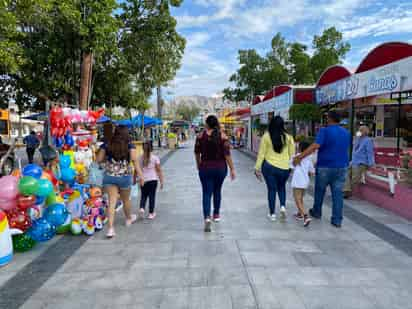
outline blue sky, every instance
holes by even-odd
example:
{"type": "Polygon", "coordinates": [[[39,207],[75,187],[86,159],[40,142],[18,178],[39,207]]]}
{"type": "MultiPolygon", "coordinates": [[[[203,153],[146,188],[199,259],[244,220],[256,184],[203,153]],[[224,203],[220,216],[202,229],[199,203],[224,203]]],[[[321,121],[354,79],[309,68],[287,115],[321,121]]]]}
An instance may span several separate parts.
{"type": "Polygon", "coordinates": [[[228,78],[238,68],[237,53],[239,49],[256,48],[262,55],[269,51],[271,38],[279,31],[289,41],[297,41],[307,44],[310,48],[313,35],[320,34],[326,27],[335,26],[344,34],[344,38],[351,43],[352,47],[344,62],[347,67],[355,69],[363,57],[375,46],[388,41],[401,41],[412,42],[412,0],[387,1],[375,0],[234,0],[184,0],[183,6],[172,10],[178,22],[178,31],[188,40],[182,66],[167,92],[169,96],[196,95],[213,96],[229,85],[228,78]]]}

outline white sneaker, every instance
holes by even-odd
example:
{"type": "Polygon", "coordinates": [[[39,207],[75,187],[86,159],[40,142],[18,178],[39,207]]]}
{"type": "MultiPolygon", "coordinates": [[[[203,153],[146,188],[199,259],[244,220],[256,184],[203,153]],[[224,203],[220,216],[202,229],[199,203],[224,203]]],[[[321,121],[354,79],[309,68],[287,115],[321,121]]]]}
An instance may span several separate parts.
{"type": "Polygon", "coordinates": [[[209,218],[205,220],[204,232],[209,233],[211,232],[211,226],[212,222],[210,218],[209,218]]]}
{"type": "Polygon", "coordinates": [[[268,216],[269,220],[274,221],[276,221],[276,215],[274,214],[268,214],[268,216]]]}
{"type": "Polygon", "coordinates": [[[139,220],[143,220],[144,218],[144,209],[143,208],[139,208],[139,220]]]}
{"type": "Polygon", "coordinates": [[[281,219],[284,220],[286,219],[286,208],[283,206],[281,206],[280,211],[281,219]]]}

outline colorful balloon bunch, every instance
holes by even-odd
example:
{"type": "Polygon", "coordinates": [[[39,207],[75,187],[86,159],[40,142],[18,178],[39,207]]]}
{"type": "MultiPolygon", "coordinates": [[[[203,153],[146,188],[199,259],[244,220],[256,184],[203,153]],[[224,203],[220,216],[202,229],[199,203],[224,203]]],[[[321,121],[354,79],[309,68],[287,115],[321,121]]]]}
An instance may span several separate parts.
{"type": "MultiPolygon", "coordinates": [[[[0,178],[0,208],[5,210],[10,228],[20,230],[23,234],[13,236],[13,245],[15,250],[22,252],[30,250],[36,243],[46,241],[52,238],[56,233],[58,228],[68,221],[69,214],[61,198],[56,194],[55,189],[58,184],[58,180],[51,171],[43,171],[41,167],[35,164],[29,164],[20,171],[14,174],[18,176],[7,176],[0,178]]],[[[67,158],[63,158],[63,162],[67,165],[67,158]]]]}
{"type": "Polygon", "coordinates": [[[89,127],[95,127],[97,121],[100,117],[104,115],[104,109],[100,109],[97,111],[81,111],[77,109],[64,108],[56,106],[51,109],[50,113],[51,133],[54,138],[55,145],[59,148],[64,146],[71,147],[74,145],[74,140],[71,134],[73,130],[73,124],[81,123],[89,127]]]}

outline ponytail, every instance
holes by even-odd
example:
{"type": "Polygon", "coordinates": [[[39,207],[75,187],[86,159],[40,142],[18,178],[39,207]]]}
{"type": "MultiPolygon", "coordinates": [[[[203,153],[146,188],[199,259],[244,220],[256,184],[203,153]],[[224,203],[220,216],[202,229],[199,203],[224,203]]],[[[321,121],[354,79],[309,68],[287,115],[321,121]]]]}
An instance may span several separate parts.
{"type": "Polygon", "coordinates": [[[211,129],[212,129],[211,141],[216,145],[220,144],[221,138],[220,125],[218,120],[216,116],[212,115],[211,115],[207,117],[206,122],[207,126],[211,129]]]}

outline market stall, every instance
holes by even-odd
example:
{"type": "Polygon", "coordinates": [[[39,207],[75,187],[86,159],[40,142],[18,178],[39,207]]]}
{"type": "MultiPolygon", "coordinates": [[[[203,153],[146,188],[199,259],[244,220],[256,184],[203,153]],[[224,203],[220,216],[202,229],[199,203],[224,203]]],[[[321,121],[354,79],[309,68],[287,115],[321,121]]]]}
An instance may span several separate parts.
{"type": "MultiPolygon", "coordinates": [[[[317,86],[316,93],[317,103],[327,109],[334,109],[340,112],[348,121],[348,127],[352,130],[352,136],[360,125],[365,125],[370,128],[375,145],[375,154],[376,168],[369,171],[366,176],[366,182],[372,185],[362,188],[367,199],[373,200],[376,204],[390,207],[401,204],[412,197],[412,191],[408,184],[412,183],[412,163],[411,159],[412,147],[412,44],[396,42],[389,42],[381,45],[373,49],[362,61],[353,74],[348,70],[337,66],[330,68],[323,73],[317,86]],[[386,200],[388,193],[392,196],[391,200],[386,200]],[[376,186],[381,190],[372,190],[376,186]]],[[[408,208],[397,207],[396,211],[402,213],[408,208]]]]}
{"type": "Polygon", "coordinates": [[[57,234],[70,233],[74,235],[86,234],[91,235],[102,229],[106,221],[106,202],[101,187],[102,174],[94,162],[94,153],[93,148],[96,142],[96,122],[103,115],[104,111],[82,111],[54,106],[46,118],[43,146],[41,150],[44,162],[44,166],[29,164],[13,171],[12,175],[0,178],[0,266],[8,264],[13,259],[13,251],[22,252],[28,251],[38,243],[48,241],[57,234]]]}

